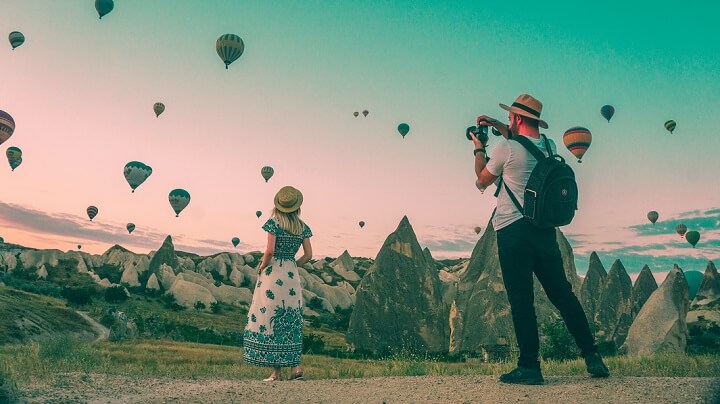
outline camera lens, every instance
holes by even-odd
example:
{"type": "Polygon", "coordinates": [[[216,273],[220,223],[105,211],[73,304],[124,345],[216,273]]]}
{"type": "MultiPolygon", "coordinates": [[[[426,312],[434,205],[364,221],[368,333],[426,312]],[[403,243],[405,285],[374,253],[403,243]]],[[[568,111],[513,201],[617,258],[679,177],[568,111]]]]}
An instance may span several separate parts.
{"type": "Polygon", "coordinates": [[[488,132],[488,126],[471,126],[467,128],[466,133],[466,137],[468,140],[472,140],[470,133],[474,134],[479,140],[482,140],[483,138],[487,138],[488,132]]]}

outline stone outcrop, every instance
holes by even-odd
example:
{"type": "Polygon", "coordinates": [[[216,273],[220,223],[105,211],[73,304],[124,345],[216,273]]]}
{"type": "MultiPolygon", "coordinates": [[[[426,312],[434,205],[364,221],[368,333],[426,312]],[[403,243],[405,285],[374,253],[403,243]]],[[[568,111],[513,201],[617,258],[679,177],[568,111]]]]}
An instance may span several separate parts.
{"type": "Polygon", "coordinates": [[[652,294],[658,287],[657,283],[648,265],[644,265],[640,273],[633,286],[631,294],[631,318],[636,318],[643,306],[652,294]]]}
{"type": "Polygon", "coordinates": [[[176,276],[172,268],[165,264],[161,264],[157,272],[154,272],[150,275],[154,274],[157,276],[163,289],[168,290],[173,284],[175,282],[176,276]]]}
{"type": "Polygon", "coordinates": [[[179,272],[179,262],[178,257],[175,252],[174,246],[172,240],[172,238],[169,234],[164,241],[161,247],[152,257],[149,264],[149,271],[160,276],[161,274],[161,266],[164,265],[172,269],[174,275],[179,272]]]}
{"type": "Polygon", "coordinates": [[[178,277],[166,293],[174,295],[177,303],[187,308],[194,308],[197,301],[201,301],[205,305],[206,309],[209,309],[211,304],[216,302],[216,300],[208,289],[198,284],[186,281],[178,277]]]}
{"type": "Polygon", "coordinates": [[[334,271],[336,273],[347,281],[354,282],[360,281],[361,277],[354,272],[354,263],[352,258],[346,249],[336,260],[329,264],[334,271]]]}
{"type": "Polygon", "coordinates": [[[720,276],[713,262],[709,260],[705,271],[703,280],[693,301],[693,306],[706,306],[716,302],[720,301],[720,276]]]}
{"type": "Polygon", "coordinates": [[[160,290],[160,285],[158,280],[156,274],[151,274],[148,280],[146,285],[146,289],[155,290],[160,290]]]}
{"type": "Polygon", "coordinates": [[[627,335],[628,330],[632,322],[631,307],[632,282],[621,261],[618,258],[613,264],[608,274],[601,293],[598,309],[595,318],[595,324],[597,328],[597,337],[599,341],[606,342],[613,341],[618,348],[622,345],[627,335]]]}
{"type": "Polygon", "coordinates": [[[605,269],[596,252],[594,251],[590,254],[588,270],[581,286],[580,293],[578,297],[583,307],[589,323],[593,322],[599,303],[600,298],[607,274],[605,269]]]}
{"type": "Polygon", "coordinates": [[[8,252],[4,253],[0,257],[0,266],[4,267],[5,271],[10,272],[11,272],[16,268],[17,264],[17,260],[16,256],[8,252]]]}
{"type": "MultiPolygon", "coordinates": [[[[135,266],[130,266],[123,271],[121,276],[120,283],[127,283],[128,285],[133,287],[141,285],[139,279],[135,266]]],[[[155,273],[150,276],[155,276],[155,273]]]]}
{"type": "Polygon", "coordinates": [[[46,269],[45,265],[43,265],[37,270],[36,274],[38,279],[41,279],[46,280],[48,275],[47,269],[46,269]]]}
{"type": "Polygon", "coordinates": [[[716,268],[713,262],[709,261],[706,268],[702,282],[692,303],[686,318],[688,329],[688,344],[687,349],[688,353],[715,353],[720,352],[720,277],[716,268]]]}
{"type": "Polygon", "coordinates": [[[676,265],[659,288],[652,294],[641,310],[630,328],[627,338],[621,352],[630,355],[646,356],[661,353],[684,353],[687,341],[687,330],[686,317],[689,309],[688,290],[687,282],[681,269],[676,265]]]}
{"type": "Polygon", "coordinates": [[[403,217],[397,229],[387,237],[374,263],[360,282],[355,294],[355,304],[346,338],[355,348],[375,352],[384,352],[395,349],[418,349],[431,352],[443,352],[448,350],[448,308],[442,301],[442,286],[433,263],[429,263],[419,244],[407,217],[403,217]]]}

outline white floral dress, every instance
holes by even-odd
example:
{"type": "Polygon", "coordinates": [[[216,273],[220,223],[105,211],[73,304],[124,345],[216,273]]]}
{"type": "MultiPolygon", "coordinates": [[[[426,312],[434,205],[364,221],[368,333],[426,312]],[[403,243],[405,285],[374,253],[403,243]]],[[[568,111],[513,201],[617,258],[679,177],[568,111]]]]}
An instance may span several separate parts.
{"type": "Polygon", "coordinates": [[[300,236],[291,234],[282,229],[273,219],[269,219],[261,228],[276,236],[275,250],[268,266],[262,269],[257,281],[248,315],[247,325],[244,332],[244,360],[253,365],[269,367],[291,367],[299,365],[302,351],[303,305],[301,282],[295,257],[304,239],[313,236],[310,229],[306,224],[300,236]]]}

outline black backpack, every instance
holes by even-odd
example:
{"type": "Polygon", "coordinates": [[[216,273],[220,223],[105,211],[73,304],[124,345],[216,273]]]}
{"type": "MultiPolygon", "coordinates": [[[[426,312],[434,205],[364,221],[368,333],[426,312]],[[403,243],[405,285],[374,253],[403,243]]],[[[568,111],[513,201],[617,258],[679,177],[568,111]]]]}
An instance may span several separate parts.
{"type": "Polygon", "coordinates": [[[548,151],[548,157],[536,146],[524,136],[515,136],[510,139],[518,142],[539,161],[531,173],[525,189],[524,196],[525,206],[521,206],[519,202],[507,185],[503,184],[513,202],[526,219],[538,228],[551,228],[569,224],[574,217],[577,208],[578,190],[574,172],[561,156],[554,154],[545,135],[541,135],[548,151]]]}

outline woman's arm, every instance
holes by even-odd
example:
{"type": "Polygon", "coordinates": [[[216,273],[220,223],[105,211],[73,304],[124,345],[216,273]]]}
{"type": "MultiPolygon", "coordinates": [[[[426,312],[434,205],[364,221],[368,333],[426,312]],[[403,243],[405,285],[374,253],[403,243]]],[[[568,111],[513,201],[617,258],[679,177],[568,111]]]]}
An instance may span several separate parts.
{"type": "Polygon", "coordinates": [[[268,236],[266,248],[264,253],[260,264],[257,268],[259,273],[268,265],[271,258],[274,252],[275,246],[275,242],[276,236],[268,231],[268,236]]]}
{"type": "Polygon", "coordinates": [[[302,243],[303,251],[303,255],[296,262],[297,265],[300,266],[304,265],[305,263],[309,262],[312,257],[312,248],[311,243],[309,238],[305,238],[302,243]]]}

